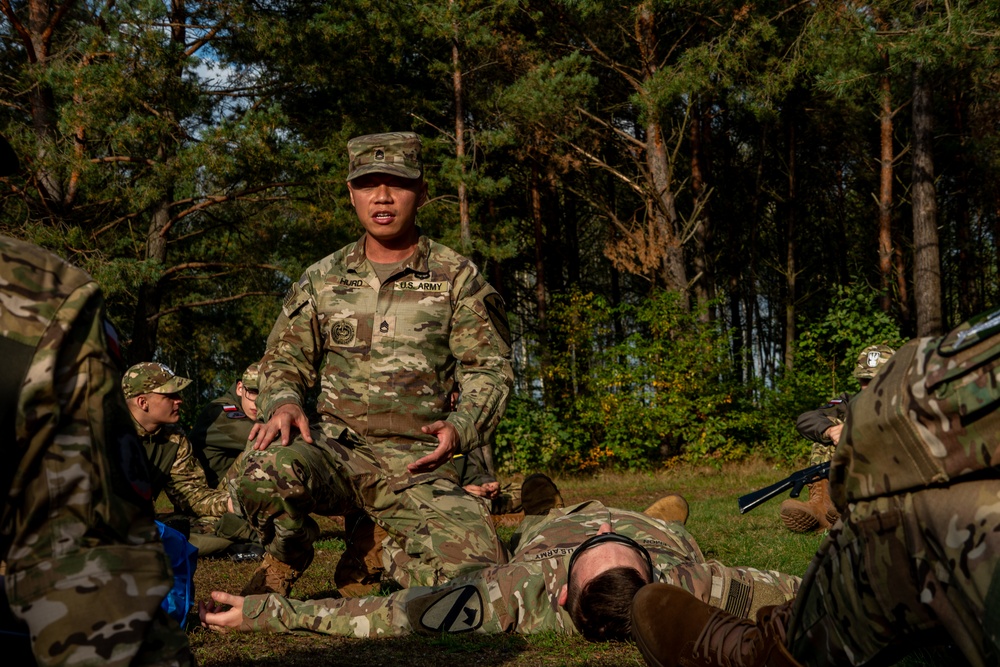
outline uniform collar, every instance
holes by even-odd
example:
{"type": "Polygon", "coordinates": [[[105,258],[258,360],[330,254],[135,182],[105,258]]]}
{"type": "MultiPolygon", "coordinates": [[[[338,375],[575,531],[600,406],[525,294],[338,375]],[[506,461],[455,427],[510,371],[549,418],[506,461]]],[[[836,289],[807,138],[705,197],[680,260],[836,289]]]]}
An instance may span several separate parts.
{"type": "MultiPolygon", "coordinates": [[[[428,262],[431,241],[428,237],[420,234],[419,226],[417,230],[419,235],[417,246],[404,267],[423,274],[429,273],[428,262]]],[[[364,264],[366,259],[365,250],[366,232],[354,245],[346,256],[347,270],[356,271],[364,264]]]]}
{"type": "Polygon", "coordinates": [[[164,427],[162,425],[153,431],[146,431],[132,415],[130,410],[130,417],[132,421],[138,435],[141,438],[149,437],[154,435],[160,431],[164,427]]]}

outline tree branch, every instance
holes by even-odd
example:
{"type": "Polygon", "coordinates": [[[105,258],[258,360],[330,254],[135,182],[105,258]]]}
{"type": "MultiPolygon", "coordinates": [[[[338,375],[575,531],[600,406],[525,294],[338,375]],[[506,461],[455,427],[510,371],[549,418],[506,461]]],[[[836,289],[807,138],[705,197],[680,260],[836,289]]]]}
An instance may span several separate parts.
{"type": "Polygon", "coordinates": [[[15,30],[21,38],[27,54],[28,62],[33,64],[37,62],[37,55],[34,49],[30,34],[23,24],[17,17],[11,5],[10,0],[0,0],[0,7],[11,23],[15,30]]]}
{"type": "Polygon", "coordinates": [[[645,144],[626,132],[620,129],[615,127],[606,121],[590,113],[581,107],[577,106],[576,110],[583,115],[606,128],[627,141],[630,142],[638,148],[645,149],[645,144]]]}
{"type": "Polygon", "coordinates": [[[89,160],[92,163],[104,163],[123,162],[144,164],[148,166],[154,166],[155,162],[151,159],[147,158],[140,158],[128,156],[105,156],[107,157],[93,158],[89,160]]]}
{"type": "Polygon", "coordinates": [[[282,296],[283,292],[263,291],[250,291],[230,296],[178,305],[161,311],[147,318],[147,322],[151,324],[157,321],[164,316],[183,310],[224,303],[252,296],[271,296],[278,297],[282,296]]]}
{"type": "MultiPolygon", "coordinates": [[[[160,234],[165,237],[174,224],[185,217],[196,212],[215,205],[229,201],[238,200],[254,193],[278,187],[289,187],[300,185],[300,182],[292,182],[282,183],[270,183],[261,185],[228,195],[211,195],[204,198],[201,202],[182,211],[172,217],[164,226],[160,234]]],[[[286,197],[274,198],[274,200],[286,199],[286,197]]]]}
{"type": "Polygon", "coordinates": [[[161,276],[161,280],[171,275],[189,269],[218,268],[260,268],[277,271],[283,271],[282,267],[266,264],[253,264],[220,262],[188,262],[176,265],[162,272],[161,276]]]}
{"type": "Polygon", "coordinates": [[[42,41],[46,44],[50,43],[53,34],[56,28],[70,8],[75,4],[76,0],[66,0],[58,8],[51,18],[41,36],[42,41]]]}

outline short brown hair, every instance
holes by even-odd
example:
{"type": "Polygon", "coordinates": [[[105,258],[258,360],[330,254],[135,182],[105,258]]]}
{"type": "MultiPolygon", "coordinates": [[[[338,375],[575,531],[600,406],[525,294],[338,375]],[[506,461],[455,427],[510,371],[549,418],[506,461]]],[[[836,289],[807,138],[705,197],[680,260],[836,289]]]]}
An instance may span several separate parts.
{"type": "Polygon", "coordinates": [[[632,600],[638,590],[650,582],[647,577],[632,567],[622,566],[609,569],[587,582],[582,588],[572,581],[568,582],[568,589],[566,607],[576,627],[587,640],[597,642],[614,640],[621,641],[631,638],[630,608],[632,600]]]}

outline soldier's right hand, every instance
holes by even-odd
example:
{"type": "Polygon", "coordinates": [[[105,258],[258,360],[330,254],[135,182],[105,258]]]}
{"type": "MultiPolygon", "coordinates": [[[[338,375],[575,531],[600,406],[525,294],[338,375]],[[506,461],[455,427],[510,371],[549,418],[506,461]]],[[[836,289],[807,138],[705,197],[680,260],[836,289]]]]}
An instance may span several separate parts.
{"type": "Polygon", "coordinates": [[[824,434],[831,440],[834,445],[839,445],[840,440],[844,425],[842,424],[837,424],[827,429],[824,434]]]}
{"type": "Polygon", "coordinates": [[[260,451],[264,450],[280,435],[281,446],[287,446],[294,435],[293,429],[298,429],[307,443],[313,443],[310,432],[308,419],[300,406],[292,403],[280,405],[275,411],[267,423],[255,425],[249,435],[248,440],[254,442],[253,449],[260,451]]]}

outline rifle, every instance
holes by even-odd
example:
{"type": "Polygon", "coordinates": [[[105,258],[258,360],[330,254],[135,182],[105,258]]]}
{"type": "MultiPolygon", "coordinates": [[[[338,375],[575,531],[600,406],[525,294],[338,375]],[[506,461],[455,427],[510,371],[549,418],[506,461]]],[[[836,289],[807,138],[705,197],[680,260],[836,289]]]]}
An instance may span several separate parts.
{"type": "Polygon", "coordinates": [[[738,503],[741,514],[748,512],[757,506],[782,493],[788,489],[792,489],[789,497],[798,498],[804,486],[828,478],[830,469],[830,462],[828,461],[792,473],[790,476],[776,483],[745,495],[739,497],[738,503]]]}

